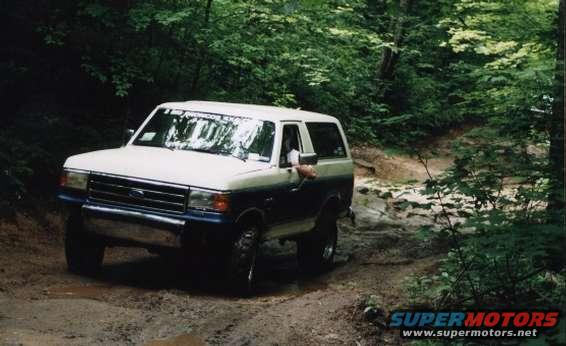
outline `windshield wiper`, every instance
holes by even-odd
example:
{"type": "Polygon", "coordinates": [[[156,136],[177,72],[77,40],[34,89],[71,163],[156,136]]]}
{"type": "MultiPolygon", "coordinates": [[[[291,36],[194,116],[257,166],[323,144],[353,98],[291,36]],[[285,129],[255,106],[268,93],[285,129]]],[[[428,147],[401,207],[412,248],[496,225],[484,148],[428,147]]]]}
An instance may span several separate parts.
{"type": "Polygon", "coordinates": [[[217,151],[217,153],[225,155],[229,155],[235,158],[242,160],[244,162],[246,162],[246,159],[237,155],[229,151],[217,151]]]}
{"type": "Polygon", "coordinates": [[[165,144],[162,146],[172,151],[176,150],[175,146],[173,145],[169,145],[165,144]]]}
{"type": "Polygon", "coordinates": [[[205,153],[215,154],[228,155],[241,160],[246,163],[246,159],[241,157],[234,154],[230,151],[226,150],[218,150],[199,148],[192,148],[188,150],[190,150],[205,153]]]}
{"type": "Polygon", "coordinates": [[[209,149],[197,148],[190,148],[185,150],[200,152],[204,153],[217,154],[217,152],[209,149]]]}

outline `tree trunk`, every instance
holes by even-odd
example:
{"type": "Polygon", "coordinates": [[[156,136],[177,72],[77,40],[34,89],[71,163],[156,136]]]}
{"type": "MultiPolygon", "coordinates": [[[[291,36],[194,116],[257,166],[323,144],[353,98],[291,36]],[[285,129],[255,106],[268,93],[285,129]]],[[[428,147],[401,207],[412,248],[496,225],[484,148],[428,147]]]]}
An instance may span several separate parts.
{"type": "Polygon", "coordinates": [[[378,79],[385,82],[391,81],[394,79],[395,69],[400,57],[400,50],[404,36],[404,31],[411,4],[411,0],[399,0],[399,13],[395,22],[393,43],[391,47],[385,47],[382,56],[378,71],[378,79]]]}
{"type": "Polygon", "coordinates": [[[557,38],[558,40],[556,58],[553,103],[551,119],[549,123],[550,127],[550,138],[549,161],[551,191],[548,198],[548,209],[552,222],[564,224],[564,210],[565,204],[564,199],[565,193],[564,189],[565,173],[564,162],[565,146],[564,137],[565,123],[564,101],[565,85],[564,81],[565,19],[565,0],[560,0],[559,5],[557,38]]]}
{"type": "MultiPolygon", "coordinates": [[[[199,50],[199,54],[197,64],[195,68],[195,71],[191,85],[191,95],[194,95],[196,92],[200,78],[202,67],[206,58],[206,47],[201,47],[199,50]]],[[[203,23],[203,27],[205,30],[208,28],[212,3],[212,0],[207,0],[205,10],[204,18],[203,23]]],[[[204,45],[206,45],[207,41],[205,38],[204,45]]]]}

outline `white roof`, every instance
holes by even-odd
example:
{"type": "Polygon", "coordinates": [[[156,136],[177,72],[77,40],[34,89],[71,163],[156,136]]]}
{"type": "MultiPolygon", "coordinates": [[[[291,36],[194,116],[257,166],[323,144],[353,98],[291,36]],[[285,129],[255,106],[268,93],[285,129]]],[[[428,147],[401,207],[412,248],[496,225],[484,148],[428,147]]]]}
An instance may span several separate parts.
{"type": "Polygon", "coordinates": [[[335,123],[339,121],[334,117],[323,114],[307,111],[270,106],[232,103],[203,101],[187,101],[185,102],[170,102],[159,105],[161,107],[219,114],[245,117],[263,120],[279,121],[292,120],[290,121],[331,122],[335,123]]]}

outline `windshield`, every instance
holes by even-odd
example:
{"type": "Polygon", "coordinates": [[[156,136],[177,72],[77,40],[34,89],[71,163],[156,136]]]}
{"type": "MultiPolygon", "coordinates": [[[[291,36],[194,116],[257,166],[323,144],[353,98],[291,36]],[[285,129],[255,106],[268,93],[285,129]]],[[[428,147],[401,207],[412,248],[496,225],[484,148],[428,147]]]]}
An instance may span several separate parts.
{"type": "Polygon", "coordinates": [[[134,145],[163,147],[174,150],[189,150],[221,155],[229,155],[244,160],[252,160],[269,162],[271,158],[275,130],[275,126],[272,122],[240,117],[180,110],[160,108],[142,130],[133,142],[134,145]]]}

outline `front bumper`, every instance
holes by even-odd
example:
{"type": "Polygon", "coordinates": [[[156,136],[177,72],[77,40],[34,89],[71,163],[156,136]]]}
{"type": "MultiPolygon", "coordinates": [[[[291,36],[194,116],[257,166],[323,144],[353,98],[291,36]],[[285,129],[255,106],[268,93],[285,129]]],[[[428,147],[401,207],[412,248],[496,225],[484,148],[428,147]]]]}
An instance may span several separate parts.
{"type": "Polygon", "coordinates": [[[187,221],[179,219],[145,213],[113,207],[92,205],[83,205],[81,209],[85,228],[85,231],[94,233],[100,236],[149,245],[179,248],[182,246],[182,239],[183,233],[187,228],[187,221]]]}
{"type": "Polygon", "coordinates": [[[81,214],[86,231],[98,235],[107,239],[109,243],[120,246],[162,247],[177,248],[212,242],[220,242],[231,239],[233,232],[233,220],[231,216],[218,213],[190,210],[183,214],[174,215],[127,207],[87,202],[80,204],[78,210],[81,214]]]}
{"type": "Polygon", "coordinates": [[[120,205],[91,201],[85,193],[61,189],[57,197],[68,206],[71,213],[78,213],[83,220],[86,230],[107,239],[109,243],[117,245],[149,247],[171,247],[176,248],[205,240],[207,242],[223,241],[231,237],[234,221],[234,215],[189,209],[184,214],[174,214],[142,209],[124,205],[120,205]]]}

